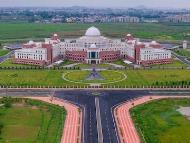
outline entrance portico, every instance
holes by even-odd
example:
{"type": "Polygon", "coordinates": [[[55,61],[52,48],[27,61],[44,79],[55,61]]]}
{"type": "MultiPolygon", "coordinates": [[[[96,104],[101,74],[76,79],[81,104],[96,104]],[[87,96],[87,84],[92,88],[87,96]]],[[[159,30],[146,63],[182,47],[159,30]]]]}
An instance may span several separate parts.
{"type": "Polygon", "coordinates": [[[99,55],[100,51],[99,50],[96,46],[97,45],[93,44],[91,46],[87,51],[87,57],[86,62],[89,64],[100,64],[101,60],[99,55]]]}
{"type": "Polygon", "coordinates": [[[101,62],[101,60],[99,59],[86,59],[86,63],[91,64],[100,64],[101,62]]]}

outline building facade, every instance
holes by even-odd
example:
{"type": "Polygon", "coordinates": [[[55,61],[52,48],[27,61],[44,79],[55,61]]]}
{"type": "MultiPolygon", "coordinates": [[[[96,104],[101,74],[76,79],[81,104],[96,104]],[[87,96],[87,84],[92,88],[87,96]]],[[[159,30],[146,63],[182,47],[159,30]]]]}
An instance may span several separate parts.
{"type": "Polygon", "coordinates": [[[24,44],[22,49],[15,51],[15,56],[13,60],[14,63],[18,63],[40,65],[47,65],[61,59],[67,59],[71,61],[92,64],[97,64],[111,62],[121,59],[127,59],[135,64],[141,64],[146,66],[152,64],[163,64],[170,63],[172,60],[171,55],[171,51],[165,50],[163,46],[155,41],[150,42],[146,43],[139,42],[139,39],[135,39],[131,34],[126,35],[124,39],[120,40],[116,39],[110,39],[101,35],[101,33],[98,29],[94,27],[90,27],[86,32],[84,36],[74,40],[66,40],[62,42],[57,34],[55,34],[49,39],[45,39],[45,42],[35,42],[31,41],[26,44],[24,44]]]}

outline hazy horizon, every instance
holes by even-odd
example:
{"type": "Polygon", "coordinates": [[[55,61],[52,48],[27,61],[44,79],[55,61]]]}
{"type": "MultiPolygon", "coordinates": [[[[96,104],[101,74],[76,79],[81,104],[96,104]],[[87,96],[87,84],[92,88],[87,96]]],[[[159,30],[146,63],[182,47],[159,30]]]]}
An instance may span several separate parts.
{"type": "Polygon", "coordinates": [[[92,1],[88,0],[57,0],[55,1],[49,0],[8,0],[0,0],[0,7],[63,7],[80,6],[91,7],[110,8],[122,8],[137,7],[142,5],[146,7],[153,8],[190,8],[190,1],[184,0],[160,0],[116,0],[118,1],[112,0],[96,0],[92,1]]]}

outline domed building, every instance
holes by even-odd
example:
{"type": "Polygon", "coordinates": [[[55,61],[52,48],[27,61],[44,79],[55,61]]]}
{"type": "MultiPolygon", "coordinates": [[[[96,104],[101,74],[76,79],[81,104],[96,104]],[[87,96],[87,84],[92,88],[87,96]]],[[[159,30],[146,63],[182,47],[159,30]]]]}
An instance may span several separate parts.
{"type": "Polygon", "coordinates": [[[60,47],[62,52],[66,54],[63,55],[63,57],[69,60],[77,62],[81,62],[91,64],[96,64],[108,62],[112,62],[119,59],[123,56],[121,53],[123,52],[124,55],[124,48],[127,45],[119,40],[112,40],[101,35],[101,34],[100,30],[93,26],[93,27],[88,28],[85,33],[85,35],[77,39],[76,40],[74,43],[70,43],[70,41],[67,41],[63,43],[60,43],[60,47]],[[123,45],[123,49],[122,47],[123,45]]]}
{"type": "Polygon", "coordinates": [[[103,36],[98,28],[92,26],[86,30],[85,35],[74,40],[66,40],[62,42],[58,34],[53,34],[52,38],[46,38],[44,42],[37,42],[31,41],[26,44],[24,44],[22,49],[15,51],[14,63],[18,63],[40,65],[47,65],[52,63],[61,59],[67,59],[71,61],[83,63],[94,64],[106,63],[115,61],[121,59],[126,59],[133,62],[135,64],[141,64],[146,66],[152,64],[166,64],[172,61],[171,55],[171,51],[165,50],[163,46],[155,41],[149,42],[140,42],[139,39],[135,39],[132,34],[127,34],[124,40],[116,39],[111,39],[103,36]]]}
{"type": "Polygon", "coordinates": [[[91,27],[86,31],[85,36],[89,37],[90,36],[94,36],[92,37],[97,36],[101,36],[101,34],[99,30],[98,28],[97,30],[97,28],[93,26],[94,27],[91,27]]]}

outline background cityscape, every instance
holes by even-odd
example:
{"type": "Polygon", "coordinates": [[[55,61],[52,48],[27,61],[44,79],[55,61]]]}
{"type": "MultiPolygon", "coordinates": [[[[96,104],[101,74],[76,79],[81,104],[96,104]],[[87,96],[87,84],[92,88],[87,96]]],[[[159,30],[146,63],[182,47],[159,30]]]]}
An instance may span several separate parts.
{"type": "Polygon", "coordinates": [[[133,8],[93,8],[74,6],[72,7],[64,7],[60,8],[42,7],[1,7],[0,10],[0,22],[18,22],[41,23],[161,23],[169,22],[172,23],[186,23],[190,22],[190,9],[185,9],[159,8],[155,9],[151,8],[147,8],[144,6],[140,6],[133,8]]]}

